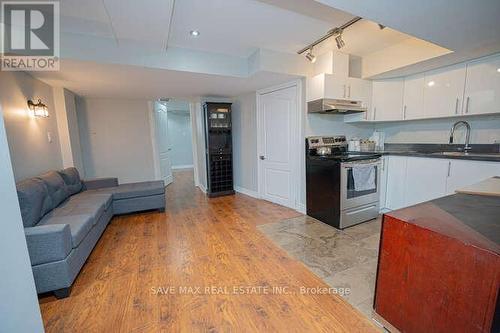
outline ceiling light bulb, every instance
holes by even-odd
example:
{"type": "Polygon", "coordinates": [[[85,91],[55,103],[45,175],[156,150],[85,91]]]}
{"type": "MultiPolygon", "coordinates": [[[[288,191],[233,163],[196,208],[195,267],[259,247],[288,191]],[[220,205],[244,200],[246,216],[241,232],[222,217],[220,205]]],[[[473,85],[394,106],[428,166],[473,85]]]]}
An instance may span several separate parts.
{"type": "Polygon", "coordinates": [[[499,72],[500,74],[500,68],[497,68],[497,72],[499,72]]]}
{"type": "Polygon", "coordinates": [[[434,86],[435,84],[435,82],[434,81],[430,81],[430,83],[429,81],[427,85],[430,87],[434,86]]]}
{"type": "Polygon", "coordinates": [[[306,55],[306,59],[310,61],[311,63],[315,63],[317,59],[315,55],[313,55],[312,51],[312,47],[307,53],[306,55]]]}
{"type": "Polygon", "coordinates": [[[191,36],[194,37],[198,37],[200,34],[198,30],[191,30],[190,33],[191,36]]]}

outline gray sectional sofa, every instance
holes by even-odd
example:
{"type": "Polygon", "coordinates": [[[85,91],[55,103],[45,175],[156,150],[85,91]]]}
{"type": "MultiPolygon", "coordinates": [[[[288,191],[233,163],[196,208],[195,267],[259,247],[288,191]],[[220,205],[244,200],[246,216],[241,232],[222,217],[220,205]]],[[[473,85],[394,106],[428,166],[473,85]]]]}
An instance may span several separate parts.
{"type": "Polygon", "coordinates": [[[69,296],[72,284],[109,222],[114,215],[156,209],[165,211],[165,189],[163,181],[144,182],[119,185],[117,178],[105,178],[86,181],[81,180],[78,172],[74,167],[59,171],[51,171],[36,177],[17,183],[17,191],[32,268],[38,294],[53,291],[56,297],[61,298],[69,296]]]}

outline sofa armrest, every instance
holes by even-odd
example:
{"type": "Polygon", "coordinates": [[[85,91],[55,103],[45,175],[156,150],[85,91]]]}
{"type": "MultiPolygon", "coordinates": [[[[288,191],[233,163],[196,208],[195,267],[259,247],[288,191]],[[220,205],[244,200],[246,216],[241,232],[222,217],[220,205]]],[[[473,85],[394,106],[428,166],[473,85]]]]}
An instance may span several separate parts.
{"type": "Polygon", "coordinates": [[[62,260],[69,254],[72,248],[72,240],[70,228],[68,224],[54,224],[52,225],[44,225],[24,228],[30,259],[32,265],[62,260]]]}
{"type": "Polygon", "coordinates": [[[94,179],[84,180],[82,182],[85,190],[92,190],[104,188],[115,187],[119,185],[118,180],[117,178],[98,178],[94,179]]]}

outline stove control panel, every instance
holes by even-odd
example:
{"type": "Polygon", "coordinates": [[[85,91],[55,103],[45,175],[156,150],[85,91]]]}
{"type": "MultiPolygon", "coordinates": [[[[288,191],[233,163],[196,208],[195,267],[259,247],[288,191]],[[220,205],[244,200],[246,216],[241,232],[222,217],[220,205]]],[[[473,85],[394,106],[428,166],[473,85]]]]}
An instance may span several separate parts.
{"type": "Polygon", "coordinates": [[[314,149],[320,147],[326,147],[345,146],[347,145],[347,141],[345,136],[316,136],[312,137],[307,137],[308,145],[309,149],[314,149]]]}

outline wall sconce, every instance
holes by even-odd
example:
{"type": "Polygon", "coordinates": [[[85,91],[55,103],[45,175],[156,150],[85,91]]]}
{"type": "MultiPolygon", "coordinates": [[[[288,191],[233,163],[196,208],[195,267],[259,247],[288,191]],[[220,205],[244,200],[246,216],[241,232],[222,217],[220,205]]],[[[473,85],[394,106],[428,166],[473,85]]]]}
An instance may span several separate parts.
{"type": "Polygon", "coordinates": [[[31,100],[28,100],[27,104],[30,112],[30,115],[34,117],[40,117],[44,118],[49,117],[48,110],[47,106],[46,105],[42,103],[40,99],[39,98],[37,103],[35,103],[31,100]]]}

